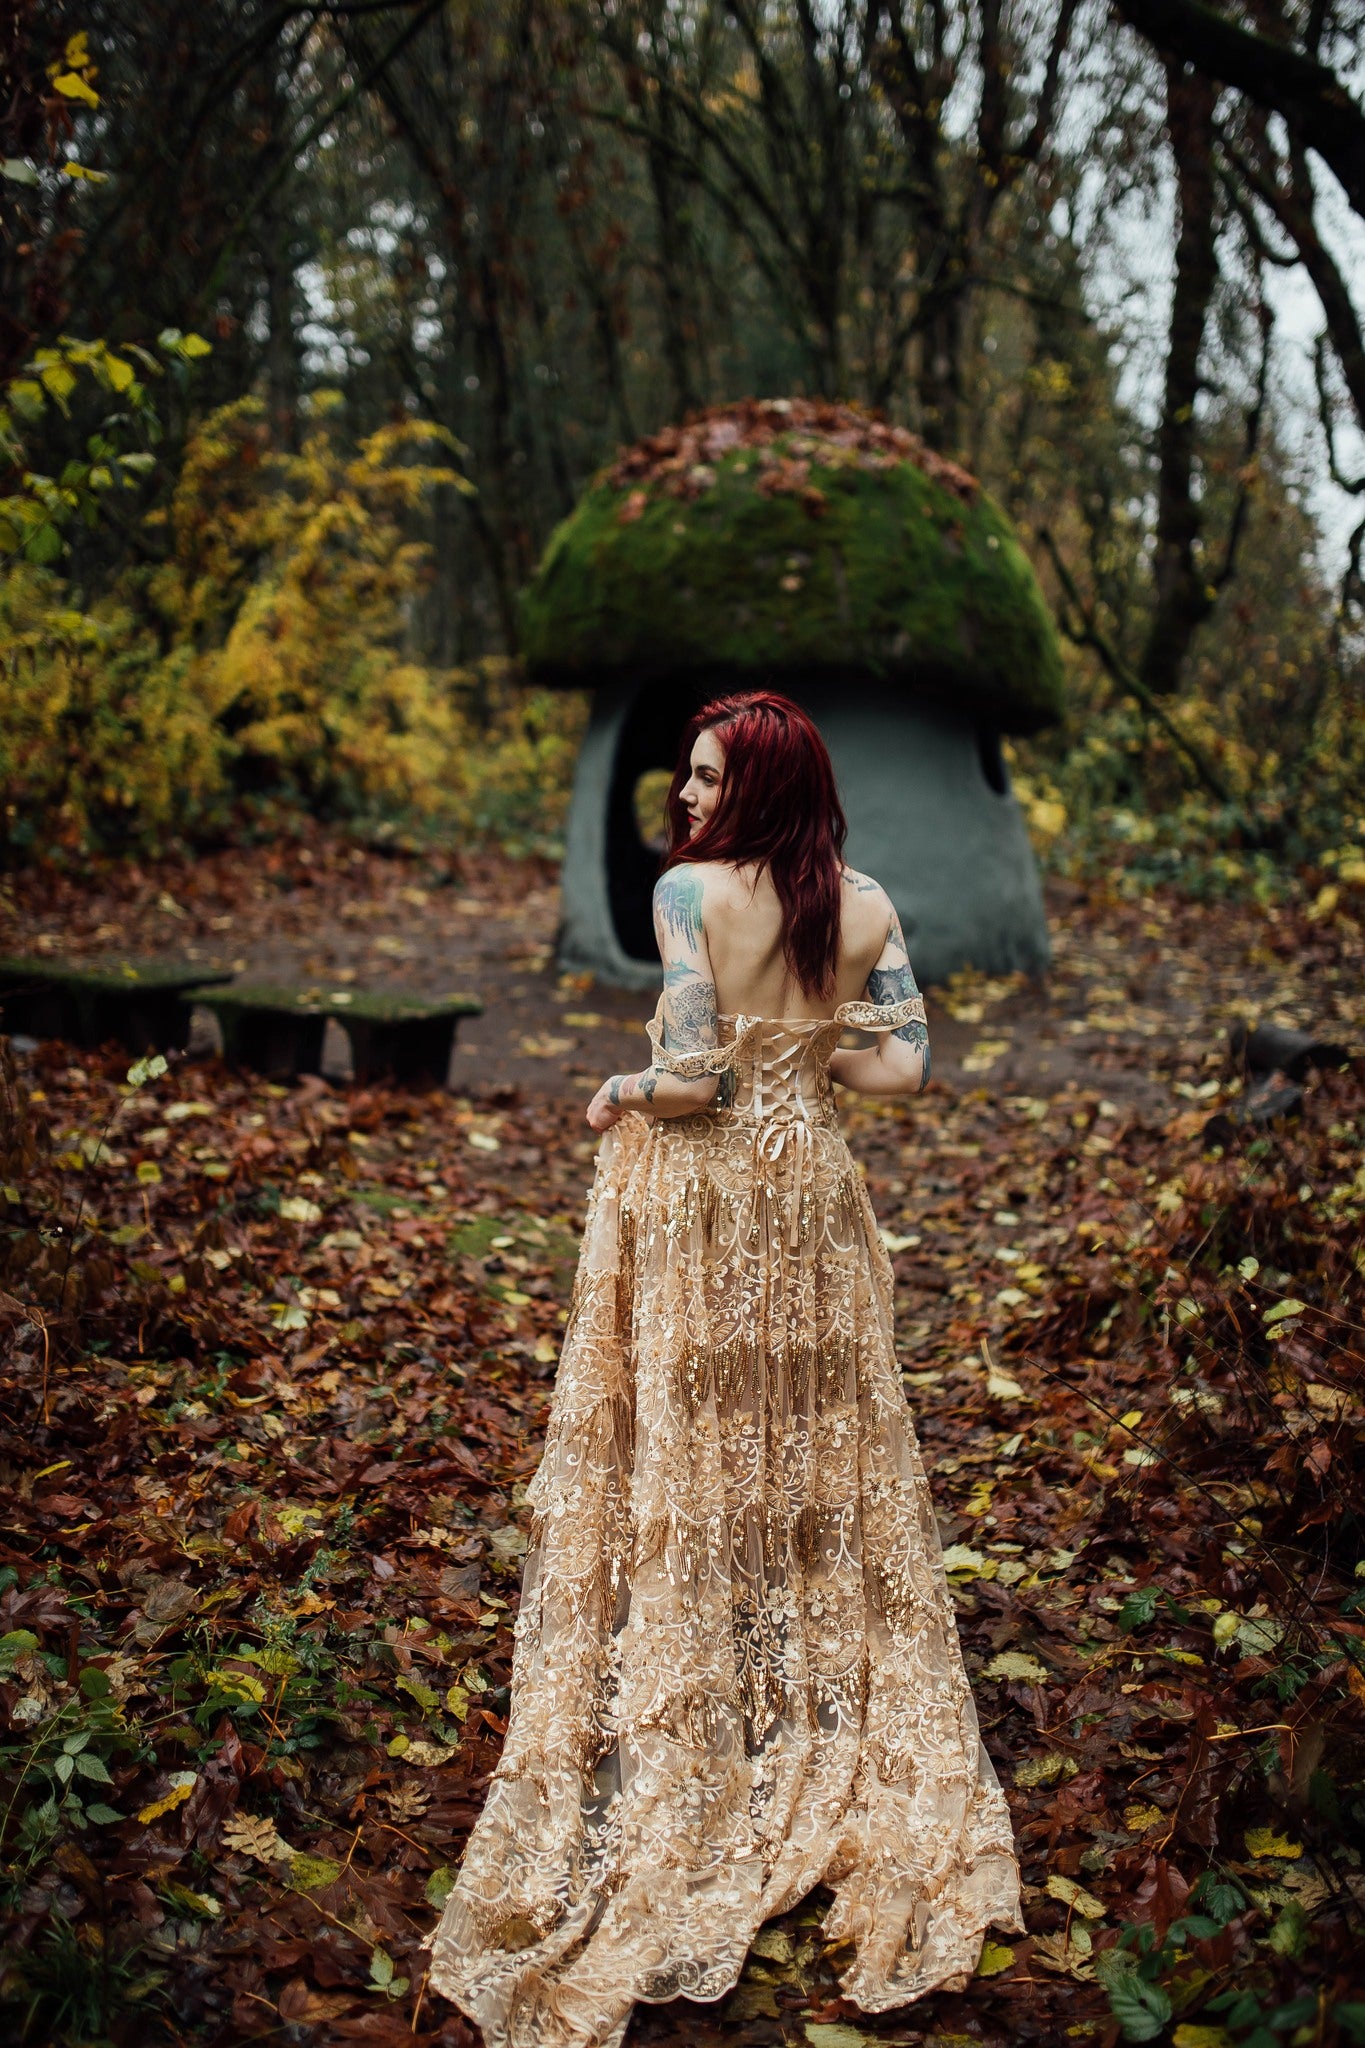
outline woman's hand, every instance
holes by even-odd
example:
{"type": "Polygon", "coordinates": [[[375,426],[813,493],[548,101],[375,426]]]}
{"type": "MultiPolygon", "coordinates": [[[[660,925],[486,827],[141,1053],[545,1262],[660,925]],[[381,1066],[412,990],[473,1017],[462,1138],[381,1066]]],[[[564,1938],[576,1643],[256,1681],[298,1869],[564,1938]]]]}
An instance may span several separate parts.
{"type": "Polygon", "coordinates": [[[615,1075],[603,1083],[593,1098],[586,1112],[586,1118],[591,1128],[600,1134],[609,1131],[621,1120],[626,1106],[622,1099],[623,1086],[631,1077],[615,1075]]]}

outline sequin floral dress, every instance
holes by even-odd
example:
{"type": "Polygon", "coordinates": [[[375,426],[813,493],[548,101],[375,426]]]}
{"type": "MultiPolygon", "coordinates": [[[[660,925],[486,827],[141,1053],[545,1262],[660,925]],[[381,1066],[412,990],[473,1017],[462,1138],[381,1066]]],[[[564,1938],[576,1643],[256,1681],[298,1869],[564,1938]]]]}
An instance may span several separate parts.
{"type": "Polygon", "coordinates": [[[825,1934],[854,1945],[841,1988],[869,2013],[904,2004],[970,1977],[988,1924],[1021,1931],[1018,1872],[1006,1802],[979,1736],[931,1501],[893,1347],[892,1274],[866,1194],[836,1119],[827,1063],[845,1027],[887,1031],[924,1015],[918,996],[892,1008],[846,1003],[829,1022],[721,1017],[716,1050],[669,1054],[656,1015],[654,1063],[687,1078],[721,1072],[720,1107],[670,1120],[628,1115],[602,1140],[543,1459],[528,1494],[534,1520],[521,1597],[507,1742],[432,1945],[431,1983],[480,2025],[489,2048],[620,2048],[634,2001],[715,2000],[735,1984],[757,1928],[823,1882],[834,1889],[825,1934]]]}

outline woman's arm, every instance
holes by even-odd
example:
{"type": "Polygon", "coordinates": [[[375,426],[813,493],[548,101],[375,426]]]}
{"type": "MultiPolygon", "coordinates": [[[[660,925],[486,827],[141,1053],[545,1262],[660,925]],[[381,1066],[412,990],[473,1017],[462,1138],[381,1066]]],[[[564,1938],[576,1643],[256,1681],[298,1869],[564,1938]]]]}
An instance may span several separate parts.
{"type": "MultiPolygon", "coordinates": [[[[850,1050],[836,1049],[829,1060],[832,1080],[865,1094],[887,1096],[921,1092],[931,1075],[927,1025],[917,1016],[892,1031],[881,1031],[874,1046],[850,1050]]],[[[918,996],[898,916],[888,900],[889,925],[884,948],[868,979],[866,1001],[880,1008],[892,1008],[918,996]]]]}
{"type": "MultiPolygon", "coordinates": [[[[664,970],[663,1021],[665,1051],[685,1055],[714,1050],[717,1044],[716,995],[702,917],[703,878],[700,867],[683,866],[664,873],[654,891],[654,926],[664,970]]],[[[656,1063],[636,1074],[611,1076],[600,1088],[586,1113],[593,1130],[608,1131],[629,1108],[652,1116],[673,1117],[695,1113],[708,1107],[715,1098],[719,1077],[713,1073],[686,1080],[656,1063]]]]}

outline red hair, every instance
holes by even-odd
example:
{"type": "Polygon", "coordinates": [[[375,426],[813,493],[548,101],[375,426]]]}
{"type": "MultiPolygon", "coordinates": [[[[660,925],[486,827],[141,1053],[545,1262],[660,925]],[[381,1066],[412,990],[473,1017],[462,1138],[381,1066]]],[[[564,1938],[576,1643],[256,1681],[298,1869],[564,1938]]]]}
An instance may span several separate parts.
{"type": "Polygon", "coordinates": [[[842,850],[847,828],[827,748],[815,724],[796,703],[772,691],[725,696],[702,706],[687,726],[666,806],[670,848],[663,868],[686,861],[751,863],[770,873],[782,912],[784,954],[792,974],[809,999],[827,999],[834,987],[840,932],[842,850]],[[699,733],[714,728],[725,749],[725,764],[716,806],[707,824],[689,839],[690,819],[680,796],[691,774],[691,752],[699,733]]]}

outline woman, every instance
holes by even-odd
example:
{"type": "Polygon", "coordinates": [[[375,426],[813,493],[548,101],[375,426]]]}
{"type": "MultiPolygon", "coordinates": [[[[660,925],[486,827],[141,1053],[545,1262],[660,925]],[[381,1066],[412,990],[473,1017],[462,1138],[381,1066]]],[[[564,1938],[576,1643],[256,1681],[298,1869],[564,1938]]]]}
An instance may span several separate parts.
{"type": "Polygon", "coordinates": [[[989,1923],[1021,1931],[1017,1869],[1006,1802],[978,1734],[931,1502],[893,1349],[893,1278],[864,1189],[836,1122],[831,1082],[882,1096],[918,1092],[930,1072],[925,1021],[894,908],[880,886],[841,863],[845,827],[824,742],[798,706],[766,692],[717,700],[693,719],[667,803],[671,848],[654,900],[665,981],[646,1070],[604,1082],[587,1112],[601,1147],[543,1459],[528,1496],[535,1520],[523,1583],[507,1744],[433,1943],[432,1983],[481,2025],[490,2048],[618,2048],[635,2000],[717,1999],[734,1985],[757,1928],[824,1882],[835,1891],[824,1932],[852,1950],[840,1984],[865,2011],[885,2010],[969,1979],[989,1923]],[[864,1050],[839,1046],[846,1025],[875,1036],[864,1050]]]}

